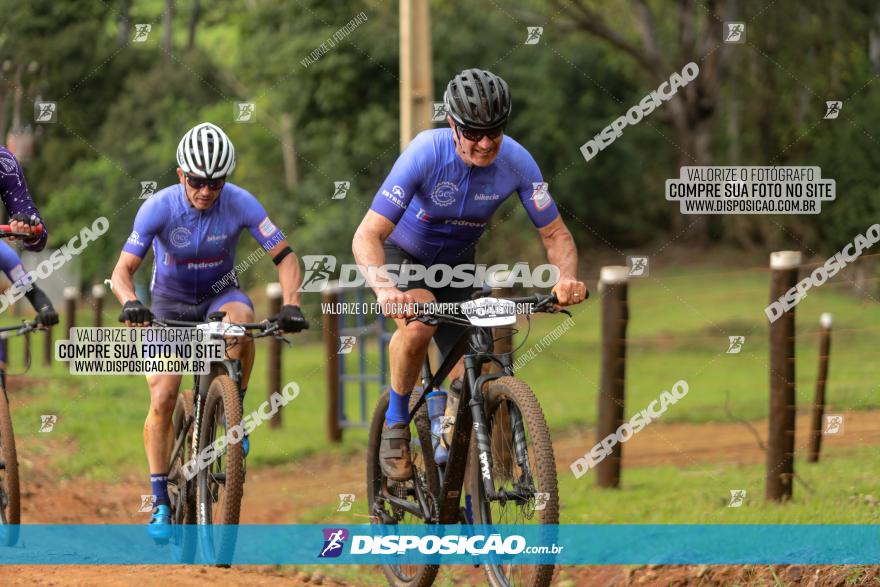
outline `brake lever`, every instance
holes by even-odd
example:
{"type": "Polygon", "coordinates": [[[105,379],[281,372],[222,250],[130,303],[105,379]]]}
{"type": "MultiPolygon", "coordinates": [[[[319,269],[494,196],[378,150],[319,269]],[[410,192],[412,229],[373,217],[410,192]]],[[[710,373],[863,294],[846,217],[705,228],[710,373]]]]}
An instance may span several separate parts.
{"type": "Polygon", "coordinates": [[[284,342],[287,346],[292,346],[292,342],[286,337],[282,334],[277,332],[273,334],[273,337],[277,340],[284,342]]]}

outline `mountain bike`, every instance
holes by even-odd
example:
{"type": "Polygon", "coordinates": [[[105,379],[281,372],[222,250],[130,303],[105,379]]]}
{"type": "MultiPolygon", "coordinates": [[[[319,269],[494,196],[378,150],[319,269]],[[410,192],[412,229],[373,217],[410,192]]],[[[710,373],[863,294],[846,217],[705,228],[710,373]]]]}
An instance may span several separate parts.
{"type": "MultiPolygon", "coordinates": [[[[368,455],[368,501],[372,523],[481,524],[558,524],[559,505],[554,455],[548,428],[539,402],[527,384],[513,375],[512,353],[495,352],[493,328],[515,324],[517,308],[526,307],[530,326],[530,313],[570,313],[556,306],[555,294],[537,294],[525,297],[499,299],[486,297],[484,290],[481,297],[455,305],[459,313],[439,314],[431,304],[415,304],[416,319],[430,325],[451,323],[469,326],[433,374],[427,356],[421,374],[422,387],[411,395],[409,417],[417,432],[411,446],[414,473],[408,482],[389,481],[382,473],[379,460],[379,446],[389,400],[388,391],[380,397],[371,422],[368,455]],[[462,356],[465,369],[446,465],[435,463],[430,426],[425,401],[427,391],[436,390],[462,356]],[[461,507],[461,491],[466,483],[468,493],[467,508],[461,507]],[[497,365],[501,371],[483,374],[483,366],[497,365]]],[[[490,585],[544,587],[550,584],[555,565],[508,565],[493,561],[483,565],[490,585]]],[[[408,564],[402,560],[382,565],[388,583],[397,587],[426,587],[433,583],[440,565],[408,564]]]]}
{"type": "MultiPolygon", "coordinates": [[[[0,531],[0,545],[11,546],[17,543],[19,534],[20,514],[20,493],[17,454],[6,382],[6,372],[4,368],[0,373],[0,387],[3,391],[0,395],[0,523],[3,527],[0,531]]],[[[9,334],[22,335],[39,329],[39,323],[35,320],[18,325],[0,328],[0,337],[9,338],[9,334]]],[[[17,237],[27,238],[34,235],[27,233],[12,232],[9,225],[0,225],[0,238],[17,237]]],[[[41,225],[35,234],[39,235],[42,231],[41,225]]]]}
{"type": "MultiPolygon", "coordinates": [[[[197,457],[221,438],[226,438],[229,430],[241,424],[243,397],[240,391],[242,372],[240,360],[226,358],[210,362],[208,374],[193,374],[193,387],[179,394],[172,418],[173,444],[168,471],[168,492],[171,506],[173,530],[171,540],[177,560],[185,563],[194,562],[196,542],[201,544],[201,552],[206,562],[229,560],[234,552],[236,535],[234,528],[238,523],[245,479],[245,458],[241,442],[231,439],[221,450],[213,452],[213,460],[205,467],[197,457]],[[188,478],[187,471],[197,467],[196,475],[188,478]],[[198,523],[198,535],[192,531],[192,525],[198,523]],[[223,529],[215,532],[210,529],[217,524],[223,529]]],[[[222,340],[227,352],[234,343],[230,339],[248,336],[255,338],[272,336],[289,344],[275,321],[256,323],[229,323],[221,321],[226,312],[213,312],[205,323],[173,320],[154,319],[153,324],[166,327],[191,327],[205,330],[210,338],[222,340]]]]}
{"type": "MultiPolygon", "coordinates": [[[[6,369],[0,369],[0,424],[0,523],[2,527],[0,531],[0,545],[11,546],[17,543],[20,527],[20,491],[17,454],[6,381],[6,369]]],[[[40,327],[36,319],[19,325],[0,328],[0,338],[6,339],[13,335],[23,335],[36,330],[40,327]]]]}

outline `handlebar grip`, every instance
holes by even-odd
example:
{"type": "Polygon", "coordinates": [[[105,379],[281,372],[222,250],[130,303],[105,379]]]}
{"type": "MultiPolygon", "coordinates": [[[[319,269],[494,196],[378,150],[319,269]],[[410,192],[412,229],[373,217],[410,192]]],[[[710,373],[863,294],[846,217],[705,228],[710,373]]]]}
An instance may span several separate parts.
{"type": "MultiPolygon", "coordinates": [[[[32,228],[36,229],[33,234],[38,235],[42,235],[44,227],[42,223],[32,228]]],[[[0,225],[0,231],[4,232],[9,233],[13,232],[9,224],[0,225]]]]}

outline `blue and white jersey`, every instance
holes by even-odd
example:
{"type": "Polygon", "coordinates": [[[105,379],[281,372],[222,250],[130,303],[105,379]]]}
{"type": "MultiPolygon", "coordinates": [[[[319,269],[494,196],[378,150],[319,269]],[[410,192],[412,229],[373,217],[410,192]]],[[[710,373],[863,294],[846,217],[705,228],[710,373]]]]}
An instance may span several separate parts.
{"type": "Polygon", "coordinates": [[[540,229],[559,217],[559,213],[535,160],[525,148],[508,136],[503,137],[498,156],[489,167],[468,167],[457,153],[450,128],[425,131],[419,134],[401,154],[373,200],[371,208],[397,225],[387,240],[400,247],[423,264],[467,262],[494,211],[515,191],[534,225],[540,229]]]}
{"type": "Polygon", "coordinates": [[[178,183],[158,191],[141,206],[134,223],[134,228],[122,250],[143,258],[151,245],[155,256],[151,288],[153,294],[194,305],[218,292],[211,288],[216,283],[237,287],[237,279],[220,281],[234,269],[235,254],[241,231],[245,229],[268,251],[285,237],[271,221],[265,209],[251,193],[233,184],[226,182],[218,198],[208,210],[200,211],[191,206],[185,195],[183,186],[178,183]]]}

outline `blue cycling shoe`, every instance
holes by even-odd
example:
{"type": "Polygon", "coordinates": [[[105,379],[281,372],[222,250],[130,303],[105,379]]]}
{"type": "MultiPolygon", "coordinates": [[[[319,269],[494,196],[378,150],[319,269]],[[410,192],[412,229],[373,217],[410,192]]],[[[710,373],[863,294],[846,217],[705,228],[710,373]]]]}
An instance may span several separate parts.
{"type": "Polygon", "coordinates": [[[155,541],[160,542],[167,541],[170,539],[172,531],[171,524],[171,511],[169,505],[161,504],[154,508],[151,520],[148,525],[148,533],[155,541]]]}
{"type": "Polygon", "coordinates": [[[242,444],[243,454],[246,458],[247,457],[249,453],[249,436],[246,434],[243,438],[241,442],[242,444]]]}

